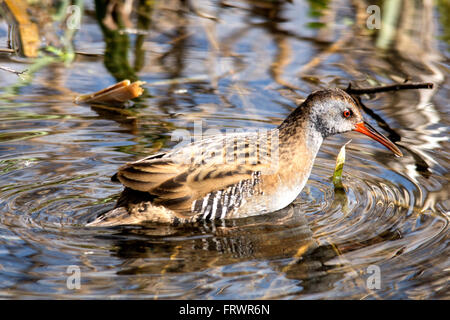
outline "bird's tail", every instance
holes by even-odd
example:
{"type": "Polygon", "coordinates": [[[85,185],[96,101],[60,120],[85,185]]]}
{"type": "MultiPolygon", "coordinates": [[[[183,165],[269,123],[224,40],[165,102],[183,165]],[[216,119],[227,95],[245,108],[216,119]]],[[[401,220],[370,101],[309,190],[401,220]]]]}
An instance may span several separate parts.
{"type": "Polygon", "coordinates": [[[177,224],[192,221],[192,218],[180,218],[172,211],[161,206],[155,206],[149,202],[142,202],[127,207],[121,206],[100,215],[92,221],[86,224],[87,227],[107,227],[123,225],[134,225],[151,222],[176,225],[177,224]]]}

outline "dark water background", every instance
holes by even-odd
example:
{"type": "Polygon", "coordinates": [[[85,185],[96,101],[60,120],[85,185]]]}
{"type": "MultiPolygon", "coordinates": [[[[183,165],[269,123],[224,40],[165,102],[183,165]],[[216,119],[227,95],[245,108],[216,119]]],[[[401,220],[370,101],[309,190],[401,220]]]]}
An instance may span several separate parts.
{"type": "MultiPolygon", "coordinates": [[[[449,63],[450,7],[448,1],[378,1],[384,21],[381,30],[367,28],[368,4],[363,1],[229,1],[134,1],[128,20],[108,15],[106,1],[85,1],[81,26],[73,36],[74,59],[42,64],[26,82],[12,73],[0,71],[0,298],[38,298],[265,299],[449,299],[449,245],[449,63]],[[400,145],[405,157],[396,158],[380,145],[355,132],[325,140],[307,185],[293,205],[279,212],[253,218],[185,227],[148,226],[95,229],[84,228],[83,224],[98,212],[112,207],[122,187],[109,179],[120,165],[175,146],[171,133],[178,129],[193,130],[195,122],[204,128],[272,128],[282,121],[299,101],[318,88],[346,87],[349,82],[362,87],[405,81],[436,83],[434,89],[393,92],[361,97],[372,112],[365,118],[400,145]],[[92,92],[126,78],[147,81],[145,94],[126,109],[103,108],[73,104],[72,99],[75,94],[92,92]],[[344,171],[345,192],[335,192],[330,179],[338,150],[350,139],[344,171]],[[81,289],[67,288],[68,266],[80,267],[81,289]],[[368,286],[373,266],[380,269],[380,289],[368,286]]],[[[47,23],[45,15],[55,8],[36,8],[45,42],[60,37],[65,23],[47,23]]],[[[20,70],[34,68],[31,60],[0,52],[0,65],[20,70]]],[[[0,43],[6,48],[8,24],[3,19],[0,25],[0,43]]]]}

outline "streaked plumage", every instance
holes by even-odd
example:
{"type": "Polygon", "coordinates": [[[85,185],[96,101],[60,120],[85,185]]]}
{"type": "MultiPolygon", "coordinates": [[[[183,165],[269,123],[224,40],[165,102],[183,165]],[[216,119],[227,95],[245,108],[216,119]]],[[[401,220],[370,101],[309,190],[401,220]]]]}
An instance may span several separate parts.
{"type": "MultiPolygon", "coordinates": [[[[266,131],[227,134],[211,137],[167,152],[154,155],[122,166],[112,179],[120,182],[126,187],[118,201],[115,209],[100,216],[89,224],[89,226],[107,226],[125,224],[132,224],[148,221],[167,223],[180,223],[205,219],[223,219],[244,217],[276,211],[290,204],[302,190],[310,174],[314,160],[324,138],[330,135],[351,130],[361,131],[357,126],[363,124],[360,110],[353,98],[340,89],[317,91],[309,96],[305,102],[294,110],[279,127],[266,131]],[[342,111],[351,110],[351,117],[347,118],[342,116],[342,111]]],[[[370,127],[370,133],[366,133],[384,144],[397,154],[402,154],[393,144],[370,127]]]]}

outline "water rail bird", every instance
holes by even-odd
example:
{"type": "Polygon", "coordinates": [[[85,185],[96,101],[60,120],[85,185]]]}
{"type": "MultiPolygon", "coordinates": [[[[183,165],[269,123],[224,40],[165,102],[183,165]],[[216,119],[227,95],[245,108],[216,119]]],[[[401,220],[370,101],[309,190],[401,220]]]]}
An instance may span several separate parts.
{"type": "Polygon", "coordinates": [[[86,225],[91,226],[110,226],[142,223],[148,221],[174,224],[197,221],[201,219],[225,219],[245,217],[273,212],[289,205],[300,194],[310,175],[315,158],[324,139],[332,135],[352,131],[363,133],[387,147],[397,156],[403,155],[396,145],[364,121],[359,105],[349,94],[339,89],[327,89],[314,92],[300,105],[276,128],[264,131],[244,132],[211,136],[199,141],[123,165],[111,180],[121,182],[125,187],[114,209],[102,214],[86,225]]]}

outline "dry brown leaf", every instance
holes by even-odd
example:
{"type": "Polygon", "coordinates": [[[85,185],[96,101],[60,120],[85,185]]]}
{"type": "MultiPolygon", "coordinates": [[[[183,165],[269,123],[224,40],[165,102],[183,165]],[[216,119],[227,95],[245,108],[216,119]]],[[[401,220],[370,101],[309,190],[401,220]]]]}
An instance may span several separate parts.
{"type": "Polygon", "coordinates": [[[139,96],[143,93],[143,88],[140,86],[146,83],[142,81],[136,81],[130,84],[130,80],[124,80],[113,85],[101,90],[94,93],[88,94],[80,95],[75,98],[75,103],[79,104],[82,103],[97,103],[111,105],[115,105],[122,104],[130,100],[139,96]]]}

